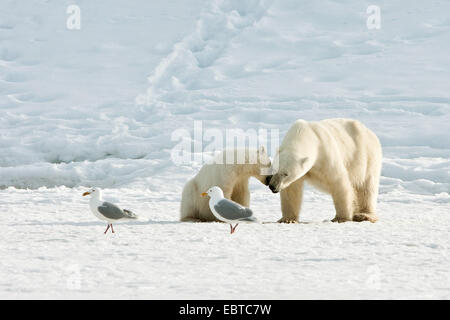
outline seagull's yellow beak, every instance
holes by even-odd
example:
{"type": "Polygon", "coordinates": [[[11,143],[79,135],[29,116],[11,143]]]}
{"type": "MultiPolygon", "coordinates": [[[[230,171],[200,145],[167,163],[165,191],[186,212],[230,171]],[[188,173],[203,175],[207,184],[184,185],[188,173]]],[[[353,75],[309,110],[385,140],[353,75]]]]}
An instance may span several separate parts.
{"type": "Polygon", "coordinates": [[[203,197],[206,197],[208,194],[205,192],[201,193],[202,198],[203,197]]]}
{"type": "Polygon", "coordinates": [[[85,192],[81,195],[84,196],[88,195],[91,193],[89,192],[85,192]]]}

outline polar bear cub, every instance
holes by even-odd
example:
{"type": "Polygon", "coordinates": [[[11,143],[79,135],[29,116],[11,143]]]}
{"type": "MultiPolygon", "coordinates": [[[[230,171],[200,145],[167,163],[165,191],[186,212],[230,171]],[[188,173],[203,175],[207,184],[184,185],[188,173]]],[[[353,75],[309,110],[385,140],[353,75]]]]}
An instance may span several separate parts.
{"type": "Polygon", "coordinates": [[[210,210],[208,202],[210,198],[201,197],[201,193],[213,186],[219,186],[223,191],[224,197],[232,200],[246,207],[250,206],[249,178],[254,177],[264,184],[266,184],[266,178],[270,168],[271,163],[264,147],[257,149],[229,149],[225,150],[218,155],[211,164],[207,164],[203,166],[196,176],[187,182],[183,189],[180,210],[180,221],[189,222],[199,222],[218,221],[210,210]]]}
{"type": "Polygon", "coordinates": [[[291,127],[284,138],[272,165],[275,173],[267,178],[270,189],[275,193],[280,192],[282,217],[278,222],[298,222],[302,199],[303,187],[305,181],[330,194],[334,203],[336,215],[333,221],[341,222],[348,221],[377,221],[376,206],[382,160],[382,152],[381,145],[376,135],[361,123],[351,119],[330,119],[317,122],[309,122],[302,120],[297,120],[291,127]]]}

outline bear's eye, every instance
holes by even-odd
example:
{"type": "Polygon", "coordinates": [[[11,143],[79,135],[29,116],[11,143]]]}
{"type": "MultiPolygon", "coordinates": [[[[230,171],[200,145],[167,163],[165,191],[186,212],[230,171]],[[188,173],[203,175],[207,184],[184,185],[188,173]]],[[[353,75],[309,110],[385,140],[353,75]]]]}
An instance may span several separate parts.
{"type": "Polygon", "coordinates": [[[283,177],[287,177],[289,175],[287,173],[283,173],[281,174],[283,177]]]}

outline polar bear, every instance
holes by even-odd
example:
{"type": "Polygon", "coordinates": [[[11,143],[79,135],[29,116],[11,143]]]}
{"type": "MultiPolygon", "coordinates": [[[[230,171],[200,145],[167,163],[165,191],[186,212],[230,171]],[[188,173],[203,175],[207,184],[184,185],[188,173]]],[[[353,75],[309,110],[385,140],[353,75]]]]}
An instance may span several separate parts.
{"type": "Polygon", "coordinates": [[[218,221],[209,208],[209,198],[201,197],[201,193],[206,191],[213,186],[218,186],[223,190],[225,198],[230,199],[246,207],[250,206],[249,178],[254,177],[266,185],[266,178],[270,171],[271,162],[263,146],[258,149],[229,149],[222,152],[216,157],[213,163],[204,165],[195,177],[188,181],[183,189],[180,210],[180,221],[189,222],[199,222],[218,221]]]}
{"type": "Polygon", "coordinates": [[[291,127],[284,138],[272,165],[274,174],[268,177],[266,182],[274,193],[280,192],[282,216],[279,222],[289,223],[298,221],[301,205],[303,187],[305,180],[321,190],[331,194],[334,203],[336,214],[333,222],[358,221],[377,221],[376,206],[381,168],[382,158],[382,152],[381,145],[376,135],[361,123],[351,119],[330,119],[317,122],[309,122],[302,120],[297,120],[291,127]]]}

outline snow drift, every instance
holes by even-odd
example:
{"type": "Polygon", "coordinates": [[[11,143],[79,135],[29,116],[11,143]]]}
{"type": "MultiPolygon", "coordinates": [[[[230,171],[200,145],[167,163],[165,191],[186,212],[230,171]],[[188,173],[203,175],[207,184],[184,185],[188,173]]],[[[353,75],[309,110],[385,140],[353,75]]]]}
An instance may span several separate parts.
{"type": "Polygon", "coordinates": [[[278,128],[282,136],[294,119],[316,120],[333,117],[352,117],[360,120],[378,134],[383,145],[385,157],[381,192],[397,189],[420,194],[448,193],[450,185],[450,141],[447,136],[450,117],[448,84],[449,76],[450,23],[446,14],[449,3],[439,2],[425,10],[420,3],[382,2],[382,25],[380,30],[368,30],[366,24],[368,3],[326,1],[321,4],[298,5],[297,1],[247,1],[217,0],[207,4],[197,1],[189,5],[167,5],[165,9],[143,2],[133,9],[116,2],[112,5],[82,3],[83,20],[80,32],[64,29],[64,4],[14,5],[14,15],[2,14],[0,65],[2,70],[0,106],[2,110],[0,121],[0,187],[37,188],[41,186],[112,186],[145,185],[156,179],[166,180],[169,175],[178,189],[199,165],[178,168],[170,161],[170,151],[175,143],[169,138],[174,129],[183,128],[192,131],[194,120],[204,120],[204,126],[211,128],[278,128]],[[167,9],[177,15],[177,25],[155,13],[167,9]],[[152,30],[157,25],[164,29],[164,37],[152,30]],[[18,21],[30,12],[34,13],[24,23],[18,21]],[[102,19],[94,19],[93,11],[102,13],[102,19]],[[42,13],[49,13],[49,19],[40,18],[42,13]],[[144,88],[148,74],[148,89],[144,88]]]}

